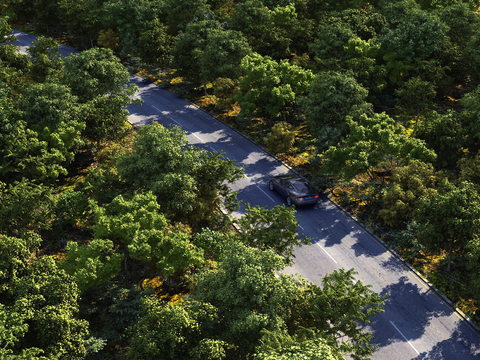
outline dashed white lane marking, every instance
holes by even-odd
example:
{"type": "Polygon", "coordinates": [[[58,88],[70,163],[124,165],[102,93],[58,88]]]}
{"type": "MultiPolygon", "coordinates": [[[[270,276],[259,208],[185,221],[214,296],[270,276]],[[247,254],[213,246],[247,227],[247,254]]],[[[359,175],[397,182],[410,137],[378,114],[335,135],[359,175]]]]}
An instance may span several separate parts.
{"type": "Polygon", "coordinates": [[[328,255],[335,264],[337,263],[335,259],[322,247],[319,243],[316,244],[328,255]]]}
{"type": "Polygon", "coordinates": [[[421,354],[419,352],[410,342],[403,334],[394,324],[391,320],[390,322],[392,325],[405,340],[414,350],[417,354],[417,355],[421,354]]]}
{"type": "Polygon", "coordinates": [[[209,146],[215,153],[219,152],[213,148],[214,147],[209,146]]]}
{"type": "Polygon", "coordinates": [[[205,142],[199,137],[193,133],[190,134],[194,136],[197,138],[197,139],[203,143],[205,142]]]}
{"type": "Polygon", "coordinates": [[[275,202],[275,200],[274,200],[264,191],[258,186],[256,187],[261,191],[273,202],[275,202]]]}
{"type": "Polygon", "coordinates": [[[299,224],[298,226],[303,230],[306,230],[299,224]]]}

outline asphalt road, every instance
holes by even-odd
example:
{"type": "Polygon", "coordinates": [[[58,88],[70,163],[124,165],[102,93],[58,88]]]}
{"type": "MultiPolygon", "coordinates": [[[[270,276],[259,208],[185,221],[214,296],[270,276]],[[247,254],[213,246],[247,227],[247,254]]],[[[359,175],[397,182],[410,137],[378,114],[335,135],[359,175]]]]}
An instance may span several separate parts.
{"type": "MultiPolygon", "coordinates": [[[[383,246],[381,242],[366,231],[327,198],[323,197],[315,207],[297,209],[300,226],[299,231],[314,239],[314,244],[297,248],[295,265],[283,271],[287,273],[298,273],[316,284],[321,284],[322,277],[336,269],[355,269],[358,273],[357,278],[380,294],[390,294],[385,305],[385,313],[377,315],[367,329],[374,334],[373,343],[379,346],[372,357],[376,360],[439,359],[480,359],[480,334],[432,289],[383,246]]],[[[139,126],[147,125],[155,121],[166,126],[179,126],[187,133],[190,143],[212,151],[223,151],[226,156],[245,168],[246,177],[237,182],[231,189],[239,191],[239,199],[254,205],[271,207],[286,202],[278,194],[270,191],[267,182],[270,177],[290,170],[243,136],[188,102],[133,75],[130,80],[139,86],[138,96],[145,102],[141,106],[133,105],[128,108],[132,124],[139,126]]],[[[18,33],[23,46],[27,46],[26,42],[34,39],[18,33]]],[[[241,209],[233,215],[240,216],[241,209]]]]}

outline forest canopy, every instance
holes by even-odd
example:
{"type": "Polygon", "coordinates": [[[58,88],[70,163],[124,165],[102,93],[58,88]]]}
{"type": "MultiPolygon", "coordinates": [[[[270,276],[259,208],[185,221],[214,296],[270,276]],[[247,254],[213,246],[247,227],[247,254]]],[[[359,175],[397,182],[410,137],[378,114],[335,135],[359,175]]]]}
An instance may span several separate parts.
{"type": "Polygon", "coordinates": [[[472,297],[480,296],[479,268],[480,148],[480,21],[478,0],[323,1],[313,0],[97,0],[9,0],[0,6],[0,339],[0,356],[27,358],[92,358],[122,353],[130,358],[241,359],[341,359],[345,353],[362,360],[372,355],[371,335],[359,327],[383,309],[383,299],[354,277],[354,269],[326,274],[321,288],[300,277],[274,275],[294,260],[293,249],[310,241],[296,231],[298,223],[294,210],[279,206],[269,209],[247,205],[245,215],[239,221],[245,231],[240,234],[231,231],[231,224],[218,208],[223,203],[230,212],[239,204],[228,186],[243,177],[243,169],[223,155],[190,146],[183,130],[154,124],[137,129],[128,124],[128,110],[137,87],[127,83],[130,75],[125,64],[174,72],[190,93],[193,88],[221,111],[233,114],[235,125],[247,127],[264,126],[256,141],[286,160],[301,152],[303,171],[321,189],[342,195],[336,199],[361,210],[371,220],[394,231],[398,248],[410,248],[416,259],[427,253],[446,254],[445,271],[469,270],[463,289],[472,297]],[[13,44],[12,26],[25,26],[43,34],[22,55],[13,44]],[[82,52],[64,58],[59,55],[58,34],[82,52]],[[348,287],[352,301],[337,301],[339,292],[348,287]],[[270,223],[281,222],[282,227],[271,227],[270,223]]]}

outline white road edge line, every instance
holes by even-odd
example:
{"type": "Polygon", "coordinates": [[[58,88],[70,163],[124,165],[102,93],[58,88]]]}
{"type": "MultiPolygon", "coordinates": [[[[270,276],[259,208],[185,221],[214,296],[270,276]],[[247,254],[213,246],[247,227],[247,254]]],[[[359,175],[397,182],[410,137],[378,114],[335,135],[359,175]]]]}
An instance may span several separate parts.
{"type": "Polygon", "coordinates": [[[319,243],[316,244],[328,255],[335,264],[337,264],[336,260],[322,247],[319,243]]]}
{"type": "Polygon", "coordinates": [[[275,200],[274,200],[264,191],[258,186],[256,187],[261,191],[273,202],[275,202],[275,200]]]}
{"type": "Polygon", "coordinates": [[[215,153],[219,152],[216,150],[211,146],[209,146],[215,153]]]}
{"type": "Polygon", "coordinates": [[[391,324],[405,340],[414,350],[417,354],[417,355],[421,354],[419,352],[410,342],[397,327],[396,327],[392,321],[390,321],[391,324]]]}

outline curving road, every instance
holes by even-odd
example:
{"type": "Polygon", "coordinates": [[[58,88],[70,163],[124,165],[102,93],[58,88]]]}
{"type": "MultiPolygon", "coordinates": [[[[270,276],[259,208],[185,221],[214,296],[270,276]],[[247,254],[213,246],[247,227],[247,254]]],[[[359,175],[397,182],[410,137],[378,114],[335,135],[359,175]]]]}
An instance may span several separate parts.
{"type": "MultiPolygon", "coordinates": [[[[381,294],[390,294],[385,305],[385,313],[377,315],[367,329],[374,334],[373,344],[379,345],[372,359],[387,360],[429,359],[456,360],[480,359],[480,334],[435,291],[412,271],[377,239],[366,231],[343,211],[324,196],[315,208],[298,208],[300,231],[314,239],[314,244],[297,248],[295,265],[286,269],[285,273],[298,273],[317,284],[321,284],[322,277],[336,269],[353,267],[358,273],[357,278],[372,286],[373,290],[381,294]]],[[[132,105],[128,108],[132,124],[139,126],[150,124],[155,121],[166,126],[178,125],[186,132],[190,143],[212,151],[223,151],[227,157],[245,167],[246,176],[231,188],[239,191],[238,198],[253,205],[272,207],[284,203],[284,199],[269,190],[267,183],[270,176],[286,173],[289,169],[237,132],[186,101],[151,83],[145,82],[137,76],[131,76],[131,81],[139,86],[138,96],[144,100],[143,106],[132,105]]],[[[14,32],[24,49],[35,37],[21,32],[14,32]]],[[[62,45],[66,55],[70,50],[62,45]]],[[[235,215],[242,215],[240,209],[235,215]]]]}

